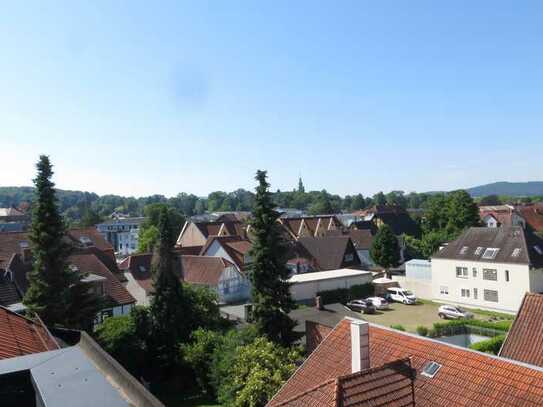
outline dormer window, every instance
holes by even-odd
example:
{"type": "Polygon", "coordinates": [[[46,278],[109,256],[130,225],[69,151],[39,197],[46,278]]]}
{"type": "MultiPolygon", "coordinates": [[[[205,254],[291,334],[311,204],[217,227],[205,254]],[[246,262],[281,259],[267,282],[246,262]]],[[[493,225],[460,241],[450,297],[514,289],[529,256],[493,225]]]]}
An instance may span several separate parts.
{"type": "Polygon", "coordinates": [[[497,255],[500,249],[498,248],[487,248],[483,254],[482,258],[485,259],[494,260],[497,255]]]}
{"type": "Polygon", "coordinates": [[[85,236],[81,236],[79,239],[80,243],[85,247],[89,247],[93,245],[93,243],[92,241],[89,237],[85,236]]]}

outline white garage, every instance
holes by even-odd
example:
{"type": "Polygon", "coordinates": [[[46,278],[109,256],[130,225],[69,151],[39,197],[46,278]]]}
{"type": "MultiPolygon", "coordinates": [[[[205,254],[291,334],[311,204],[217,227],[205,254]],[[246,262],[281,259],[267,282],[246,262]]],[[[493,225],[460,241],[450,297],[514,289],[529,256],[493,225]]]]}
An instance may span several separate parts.
{"type": "Polygon", "coordinates": [[[372,282],[372,275],[371,271],[346,269],[333,270],[300,274],[294,275],[288,280],[291,285],[290,289],[293,300],[298,301],[304,301],[313,300],[318,292],[323,291],[333,290],[341,288],[350,288],[351,286],[364,284],[372,282]]]}

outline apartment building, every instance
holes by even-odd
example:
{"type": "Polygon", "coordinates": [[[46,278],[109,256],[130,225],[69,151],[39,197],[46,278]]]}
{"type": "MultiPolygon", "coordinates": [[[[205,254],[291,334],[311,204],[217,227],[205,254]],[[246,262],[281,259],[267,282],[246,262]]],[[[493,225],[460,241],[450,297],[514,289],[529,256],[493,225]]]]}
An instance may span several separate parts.
{"type": "Polygon", "coordinates": [[[500,228],[473,227],[468,229],[456,240],[448,244],[432,256],[432,295],[436,301],[478,308],[516,313],[526,292],[543,292],[543,241],[535,235],[519,226],[505,226],[500,228]]]}

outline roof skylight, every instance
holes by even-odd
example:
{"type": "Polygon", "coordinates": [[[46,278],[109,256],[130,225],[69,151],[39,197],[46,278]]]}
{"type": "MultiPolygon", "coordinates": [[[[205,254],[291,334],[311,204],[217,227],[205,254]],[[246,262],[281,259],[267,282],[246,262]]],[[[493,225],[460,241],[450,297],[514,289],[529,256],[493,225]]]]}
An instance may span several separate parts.
{"type": "Polygon", "coordinates": [[[480,255],[482,252],[484,248],[482,247],[477,247],[474,254],[476,255],[480,255]]]}
{"type": "Polygon", "coordinates": [[[423,366],[421,374],[430,378],[433,378],[437,373],[441,367],[442,365],[436,362],[432,361],[429,362],[423,366]]]}
{"type": "Polygon", "coordinates": [[[539,245],[535,245],[537,246],[534,246],[534,249],[539,255],[543,255],[543,250],[539,245]]]}
{"type": "Polygon", "coordinates": [[[512,253],[512,257],[519,257],[521,250],[520,248],[515,248],[512,253]]]}
{"type": "Polygon", "coordinates": [[[491,259],[489,260],[495,259],[500,249],[498,248],[487,248],[484,252],[482,256],[483,259],[491,259]]]}
{"type": "Polygon", "coordinates": [[[461,255],[466,254],[467,250],[468,252],[469,247],[467,246],[463,246],[460,251],[460,253],[461,255]]]}

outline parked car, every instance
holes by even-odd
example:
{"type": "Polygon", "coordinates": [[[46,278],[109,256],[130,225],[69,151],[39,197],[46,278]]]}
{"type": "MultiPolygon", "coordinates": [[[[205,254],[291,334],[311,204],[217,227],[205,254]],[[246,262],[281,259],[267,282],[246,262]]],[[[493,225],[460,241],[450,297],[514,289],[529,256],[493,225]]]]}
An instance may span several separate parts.
{"type": "Polygon", "coordinates": [[[352,311],[359,312],[367,314],[371,314],[375,313],[375,306],[369,301],[361,299],[357,300],[354,300],[347,302],[346,307],[350,309],[352,311]]]}
{"type": "Polygon", "coordinates": [[[398,287],[392,287],[387,289],[388,296],[391,301],[400,302],[404,304],[415,304],[417,300],[414,294],[408,290],[398,287]]]}
{"type": "Polygon", "coordinates": [[[378,310],[385,310],[389,309],[389,304],[384,298],[380,297],[370,297],[365,300],[368,301],[378,310]]]}
{"type": "Polygon", "coordinates": [[[441,305],[438,310],[438,316],[443,319],[471,319],[475,316],[470,312],[460,307],[451,305],[441,305]]]}

